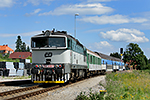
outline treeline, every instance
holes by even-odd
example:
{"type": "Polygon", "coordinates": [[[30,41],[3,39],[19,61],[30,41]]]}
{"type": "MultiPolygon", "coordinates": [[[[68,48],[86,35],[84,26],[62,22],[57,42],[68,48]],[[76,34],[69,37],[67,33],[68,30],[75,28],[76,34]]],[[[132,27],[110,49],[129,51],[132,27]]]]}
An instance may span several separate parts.
{"type": "MultiPolygon", "coordinates": [[[[136,44],[132,43],[128,43],[130,44],[126,46],[126,49],[123,54],[123,60],[125,64],[128,64],[128,66],[133,66],[134,70],[135,69],[141,70],[150,69],[150,59],[146,59],[148,58],[144,55],[144,53],[141,49],[138,44],[134,43],[136,44]]],[[[111,53],[110,56],[117,57],[117,58],[121,58],[120,53],[116,52],[117,53],[111,53]]]]}

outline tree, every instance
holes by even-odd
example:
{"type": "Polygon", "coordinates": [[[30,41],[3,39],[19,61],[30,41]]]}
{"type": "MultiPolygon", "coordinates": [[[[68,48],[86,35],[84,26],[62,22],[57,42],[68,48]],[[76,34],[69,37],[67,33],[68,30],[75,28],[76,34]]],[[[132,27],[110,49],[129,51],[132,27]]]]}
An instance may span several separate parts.
{"type": "Polygon", "coordinates": [[[29,46],[27,46],[27,50],[25,51],[30,52],[30,50],[29,46]]]}
{"type": "Polygon", "coordinates": [[[121,59],[121,55],[117,52],[115,53],[111,53],[110,56],[115,57],[121,59]]]}
{"type": "Polygon", "coordinates": [[[15,52],[21,52],[21,47],[22,43],[21,36],[18,36],[17,39],[16,43],[15,41],[16,45],[16,49],[15,52]]]}
{"type": "Polygon", "coordinates": [[[22,52],[26,52],[26,45],[24,41],[21,46],[21,50],[22,52]]]}
{"type": "Polygon", "coordinates": [[[125,63],[128,62],[131,66],[132,64],[134,68],[137,69],[146,69],[148,62],[146,56],[145,56],[143,51],[141,49],[138,44],[134,43],[136,44],[133,43],[129,43],[131,44],[127,45],[126,50],[124,53],[124,58],[123,59],[125,63]]]}
{"type": "Polygon", "coordinates": [[[148,59],[148,63],[150,64],[150,59],[148,59]]]}
{"type": "Polygon", "coordinates": [[[28,45],[26,49],[26,44],[27,43],[23,42],[22,43],[21,36],[18,36],[17,39],[16,43],[15,41],[16,44],[16,48],[15,52],[30,52],[30,49],[28,45]]]}

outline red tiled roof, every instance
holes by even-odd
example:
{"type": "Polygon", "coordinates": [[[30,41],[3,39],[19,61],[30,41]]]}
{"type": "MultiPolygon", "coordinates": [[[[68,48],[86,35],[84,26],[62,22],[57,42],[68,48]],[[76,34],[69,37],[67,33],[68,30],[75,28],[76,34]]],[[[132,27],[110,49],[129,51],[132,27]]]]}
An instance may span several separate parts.
{"type": "Polygon", "coordinates": [[[11,54],[10,54],[9,58],[16,59],[25,59],[30,56],[31,57],[32,57],[32,53],[30,52],[15,52],[11,54]]]}
{"type": "Polygon", "coordinates": [[[1,46],[0,44],[0,51],[5,50],[7,50],[4,52],[7,53],[6,51],[10,51],[14,52],[14,50],[9,47],[7,46],[9,45],[5,45],[1,46]]]}

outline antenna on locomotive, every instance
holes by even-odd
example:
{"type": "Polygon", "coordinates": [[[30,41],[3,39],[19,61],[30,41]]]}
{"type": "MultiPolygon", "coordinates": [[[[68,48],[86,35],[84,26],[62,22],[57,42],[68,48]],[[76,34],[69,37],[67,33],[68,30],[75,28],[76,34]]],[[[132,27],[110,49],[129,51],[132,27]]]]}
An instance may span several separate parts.
{"type": "Polygon", "coordinates": [[[46,30],[45,33],[46,36],[48,36],[52,33],[48,30],[46,30]]]}

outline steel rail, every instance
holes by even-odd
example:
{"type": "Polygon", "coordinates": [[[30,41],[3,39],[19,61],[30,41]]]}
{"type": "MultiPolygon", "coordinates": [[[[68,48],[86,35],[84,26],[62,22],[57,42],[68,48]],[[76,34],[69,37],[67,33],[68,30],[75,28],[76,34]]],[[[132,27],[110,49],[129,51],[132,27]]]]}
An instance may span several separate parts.
{"type": "Polygon", "coordinates": [[[13,90],[9,91],[3,92],[0,93],[0,96],[4,96],[17,93],[20,92],[24,92],[25,91],[34,89],[39,87],[39,85],[35,85],[37,86],[32,86],[20,89],[13,90]]]}
{"type": "Polygon", "coordinates": [[[19,100],[31,97],[32,96],[33,96],[46,92],[60,87],[60,85],[58,85],[44,89],[33,92],[22,95],[11,98],[5,100],[19,100]]]}

